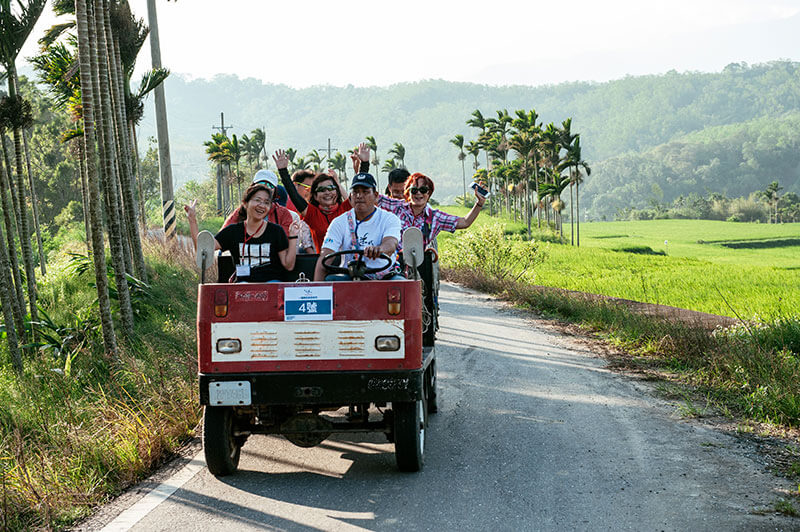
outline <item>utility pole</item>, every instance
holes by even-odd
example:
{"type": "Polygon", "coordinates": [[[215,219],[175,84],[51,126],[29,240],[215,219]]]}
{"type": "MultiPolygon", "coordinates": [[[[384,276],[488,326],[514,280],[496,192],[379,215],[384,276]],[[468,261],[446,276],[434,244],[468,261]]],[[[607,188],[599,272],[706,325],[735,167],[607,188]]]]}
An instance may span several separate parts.
{"type": "MultiPolygon", "coordinates": [[[[157,133],[159,150],[159,164],[161,183],[161,192],[162,208],[165,238],[169,240],[175,237],[176,227],[176,215],[174,205],[173,181],[171,167],[168,126],[163,82],[156,87],[154,92],[155,100],[157,133]]],[[[162,68],[157,17],[155,0],[147,0],[152,66],[156,68],[162,68]]]]}
{"type": "Polygon", "coordinates": [[[327,148],[319,148],[322,150],[327,150],[327,154],[328,168],[331,168],[331,160],[332,150],[338,150],[338,148],[332,148],[331,145],[331,140],[329,137],[327,140],[327,148]]]}
{"type": "MultiPolygon", "coordinates": [[[[217,172],[217,214],[223,214],[224,209],[223,208],[222,167],[220,163],[218,163],[217,172]]],[[[224,112],[220,112],[220,126],[211,125],[212,130],[219,130],[227,139],[227,129],[232,129],[234,126],[225,126],[224,121],[224,112]]]]}
{"type": "Polygon", "coordinates": [[[220,130],[222,134],[227,138],[227,134],[226,131],[227,129],[231,129],[235,126],[225,126],[224,121],[224,112],[220,112],[220,121],[221,125],[220,126],[216,126],[212,125],[212,129],[220,130]]]}

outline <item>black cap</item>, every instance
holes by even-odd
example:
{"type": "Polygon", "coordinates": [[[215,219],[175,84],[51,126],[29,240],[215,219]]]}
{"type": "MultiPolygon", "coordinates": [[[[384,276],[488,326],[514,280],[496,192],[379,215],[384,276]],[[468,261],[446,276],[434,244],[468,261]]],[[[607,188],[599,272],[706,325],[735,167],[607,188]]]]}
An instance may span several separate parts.
{"type": "Polygon", "coordinates": [[[350,190],[357,186],[367,187],[377,189],[377,185],[375,179],[371,174],[362,172],[355,175],[352,180],[350,186],[350,190]]]}

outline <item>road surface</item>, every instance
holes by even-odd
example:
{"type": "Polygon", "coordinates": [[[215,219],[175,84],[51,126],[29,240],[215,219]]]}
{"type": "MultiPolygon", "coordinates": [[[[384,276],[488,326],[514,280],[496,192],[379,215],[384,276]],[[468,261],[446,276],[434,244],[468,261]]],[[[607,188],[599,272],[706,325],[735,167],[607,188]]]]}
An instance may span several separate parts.
{"type": "Polygon", "coordinates": [[[102,521],[88,522],[84,528],[139,531],[354,530],[798,530],[800,521],[768,511],[791,485],[772,475],[748,442],[679,416],[679,405],[658,398],[650,384],[609,371],[605,359],[541,321],[484,295],[443,283],[440,299],[442,312],[438,343],[440,412],[432,416],[427,436],[425,469],[417,475],[397,472],[392,447],[381,434],[331,439],[312,449],[297,448],[281,437],[254,436],[244,445],[239,473],[218,480],[202,467],[202,453],[160,498],[152,493],[115,521],[108,522],[124,508],[104,511],[102,521]]]}

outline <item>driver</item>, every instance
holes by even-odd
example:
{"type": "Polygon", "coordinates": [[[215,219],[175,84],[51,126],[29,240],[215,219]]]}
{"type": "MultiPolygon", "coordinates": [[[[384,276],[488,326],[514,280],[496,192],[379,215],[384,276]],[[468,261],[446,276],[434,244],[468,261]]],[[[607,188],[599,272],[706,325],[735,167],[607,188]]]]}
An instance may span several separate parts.
{"type": "MultiPolygon", "coordinates": [[[[401,232],[401,223],[399,218],[394,214],[377,207],[379,195],[374,177],[368,173],[359,173],[351,180],[350,193],[350,202],[354,207],[332,220],[325,235],[314,275],[314,281],[333,280],[350,280],[347,274],[333,274],[326,277],[323,262],[326,256],[338,251],[352,249],[362,250],[367,268],[383,267],[386,263],[386,259],[378,258],[382,253],[392,260],[387,267],[375,273],[365,275],[370,279],[400,280],[405,279],[401,274],[396,255],[396,251],[401,232]]],[[[355,254],[346,254],[344,258],[343,265],[354,259],[355,254]]]]}

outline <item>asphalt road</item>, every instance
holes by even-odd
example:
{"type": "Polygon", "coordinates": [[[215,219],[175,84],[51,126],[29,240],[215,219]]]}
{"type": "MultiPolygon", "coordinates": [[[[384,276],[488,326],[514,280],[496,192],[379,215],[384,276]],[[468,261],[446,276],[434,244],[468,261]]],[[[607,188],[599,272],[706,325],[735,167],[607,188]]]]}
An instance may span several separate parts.
{"type": "Polygon", "coordinates": [[[792,485],[772,475],[748,442],[680,416],[679,405],[658,398],[650,384],[609,371],[604,360],[586,346],[531,317],[481,295],[443,283],[441,294],[442,318],[438,344],[440,412],[430,418],[424,471],[412,475],[396,471],[393,447],[382,435],[330,439],[311,449],[299,449],[280,437],[252,436],[244,447],[238,474],[218,480],[202,468],[132,527],[136,531],[359,530],[800,530],[800,521],[765,511],[792,485]]]}

